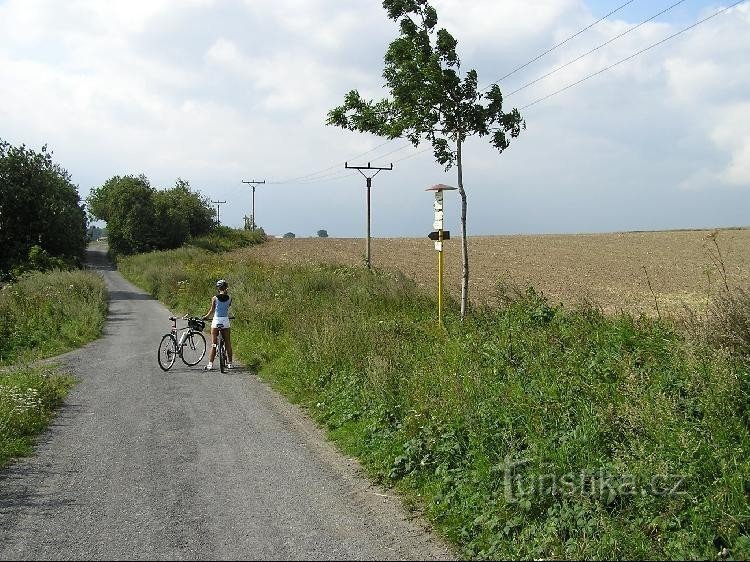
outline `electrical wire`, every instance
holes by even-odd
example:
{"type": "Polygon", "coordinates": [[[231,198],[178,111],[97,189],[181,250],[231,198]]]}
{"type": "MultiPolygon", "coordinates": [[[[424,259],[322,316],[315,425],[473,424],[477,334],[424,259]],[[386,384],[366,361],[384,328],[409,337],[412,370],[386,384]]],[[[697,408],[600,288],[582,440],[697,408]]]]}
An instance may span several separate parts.
{"type": "Polygon", "coordinates": [[[556,73],[615,41],[632,32],[658,17],[671,10],[680,4],[684,3],[685,0],[679,0],[667,8],[625,31],[611,38],[603,43],[581,55],[576,58],[569,61],[536,79],[503,96],[506,98],[519,92],[543,80],[556,73]]]}
{"type": "MultiPolygon", "coordinates": [[[[492,85],[497,83],[535,62],[568,42],[635,1],[636,0],[629,0],[614,9],[591,24],[583,28],[563,41],[559,43],[515,69],[487,87],[483,91],[489,89],[492,85]]],[[[342,163],[338,163],[318,171],[287,179],[267,182],[270,184],[307,183],[314,183],[318,181],[326,181],[330,176],[324,173],[341,167],[342,163]]],[[[390,139],[363,153],[352,156],[347,160],[352,160],[357,159],[374,152],[380,148],[392,142],[397,139],[390,139]]],[[[380,158],[413,146],[410,144],[406,144],[401,147],[378,157],[380,158]]],[[[340,177],[347,177],[351,174],[349,174],[340,177]]]]}
{"type": "Polygon", "coordinates": [[[527,109],[535,105],[586,81],[638,56],[696,27],[729,10],[734,7],[747,1],[748,0],[738,0],[738,1],[726,7],[719,10],[707,17],[645,48],[640,50],[635,53],[616,62],[566,86],[549,94],[539,98],[531,103],[522,107],[521,110],[527,109]]]}
{"type": "Polygon", "coordinates": [[[516,68],[502,77],[496,80],[481,90],[483,92],[521,70],[527,67],[580,35],[595,26],[600,22],[624,8],[633,2],[635,0],[629,0],[608,13],[589,25],[580,30],[564,40],[560,42],[526,63],[516,68]]]}

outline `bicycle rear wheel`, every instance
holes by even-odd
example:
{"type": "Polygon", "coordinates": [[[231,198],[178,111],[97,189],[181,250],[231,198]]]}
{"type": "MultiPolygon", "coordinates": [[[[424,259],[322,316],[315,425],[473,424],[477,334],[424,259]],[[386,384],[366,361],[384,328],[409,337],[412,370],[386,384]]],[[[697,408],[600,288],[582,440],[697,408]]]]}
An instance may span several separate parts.
{"type": "Polygon", "coordinates": [[[199,363],[204,358],[206,351],[206,340],[202,333],[198,332],[192,332],[187,337],[183,346],[181,355],[184,363],[189,366],[193,366],[199,363]]]}
{"type": "Polygon", "coordinates": [[[226,369],[226,356],[225,345],[223,335],[220,330],[218,338],[218,350],[220,370],[221,373],[225,373],[226,369]]]}
{"type": "Polygon", "coordinates": [[[160,343],[158,350],[158,362],[161,369],[167,372],[173,365],[177,356],[177,344],[176,340],[172,334],[165,334],[160,343]]]}

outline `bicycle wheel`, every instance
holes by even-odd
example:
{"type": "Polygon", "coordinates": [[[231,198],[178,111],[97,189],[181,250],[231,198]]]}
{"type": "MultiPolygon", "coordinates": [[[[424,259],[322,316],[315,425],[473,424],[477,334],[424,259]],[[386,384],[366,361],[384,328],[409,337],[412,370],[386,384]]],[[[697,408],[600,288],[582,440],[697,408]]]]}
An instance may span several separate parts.
{"type": "Polygon", "coordinates": [[[172,334],[165,334],[160,343],[158,350],[158,362],[161,369],[167,372],[173,365],[177,356],[177,344],[176,340],[172,334]]]}
{"type": "Polygon", "coordinates": [[[189,366],[193,366],[199,363],[204,358],[206,351],[206,340],[202,333],[198,332],[192,332],[187,337],[182,348],[181,356],[184,363],[189,366]]]}
{"type": "Polygon", "coordinates": [[[218,342],[218,350],[220,370],[221,373],[225,373],[226,367],[226,354],[224,340],[223,335],[221,331],[219,331],[218,342]]]}

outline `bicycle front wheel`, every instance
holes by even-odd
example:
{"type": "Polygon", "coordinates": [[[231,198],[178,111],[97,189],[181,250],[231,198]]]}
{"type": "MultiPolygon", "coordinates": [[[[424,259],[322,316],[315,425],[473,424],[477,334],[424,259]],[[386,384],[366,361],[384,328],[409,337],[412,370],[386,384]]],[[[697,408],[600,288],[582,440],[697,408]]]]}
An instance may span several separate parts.
{"type": "Polygon", "coordinates": [[[182,348],[182,359],[185,364],[189,366],[193,366],[199,363],[204,358],[206,351],[206,341],[204,335],[199,332],[192,332],[187,337],[182,348]]]}
{"type": "Polygon", "coordinates": [[[169,334],[165,334],[160,343],[158,351],[158,362],[161,369],[167,372],[173,365],[177,356],[177,342],[173,335],[169,334]]]}

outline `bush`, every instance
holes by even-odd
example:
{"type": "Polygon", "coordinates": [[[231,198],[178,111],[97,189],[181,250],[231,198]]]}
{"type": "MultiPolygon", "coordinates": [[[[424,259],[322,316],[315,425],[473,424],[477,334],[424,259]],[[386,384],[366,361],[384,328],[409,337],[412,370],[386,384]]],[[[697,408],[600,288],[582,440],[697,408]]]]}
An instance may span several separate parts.
{"type": "Polygon", "coordinates": [[[261,243],[266,240],[266,235],[263,229],[259,228],[254,230],[234,229],[224,226],[220,226],[214,228],[210,233],[204,236],[194,238],[188,241],[187,245],[207,250],[211,252],[224,252],[261,243]]]}
{"type": "Polygon", "coordinates": [[[297,236],[292,232],[288,232],[283,235],[283,238],[294,238],[297,236]]]}

